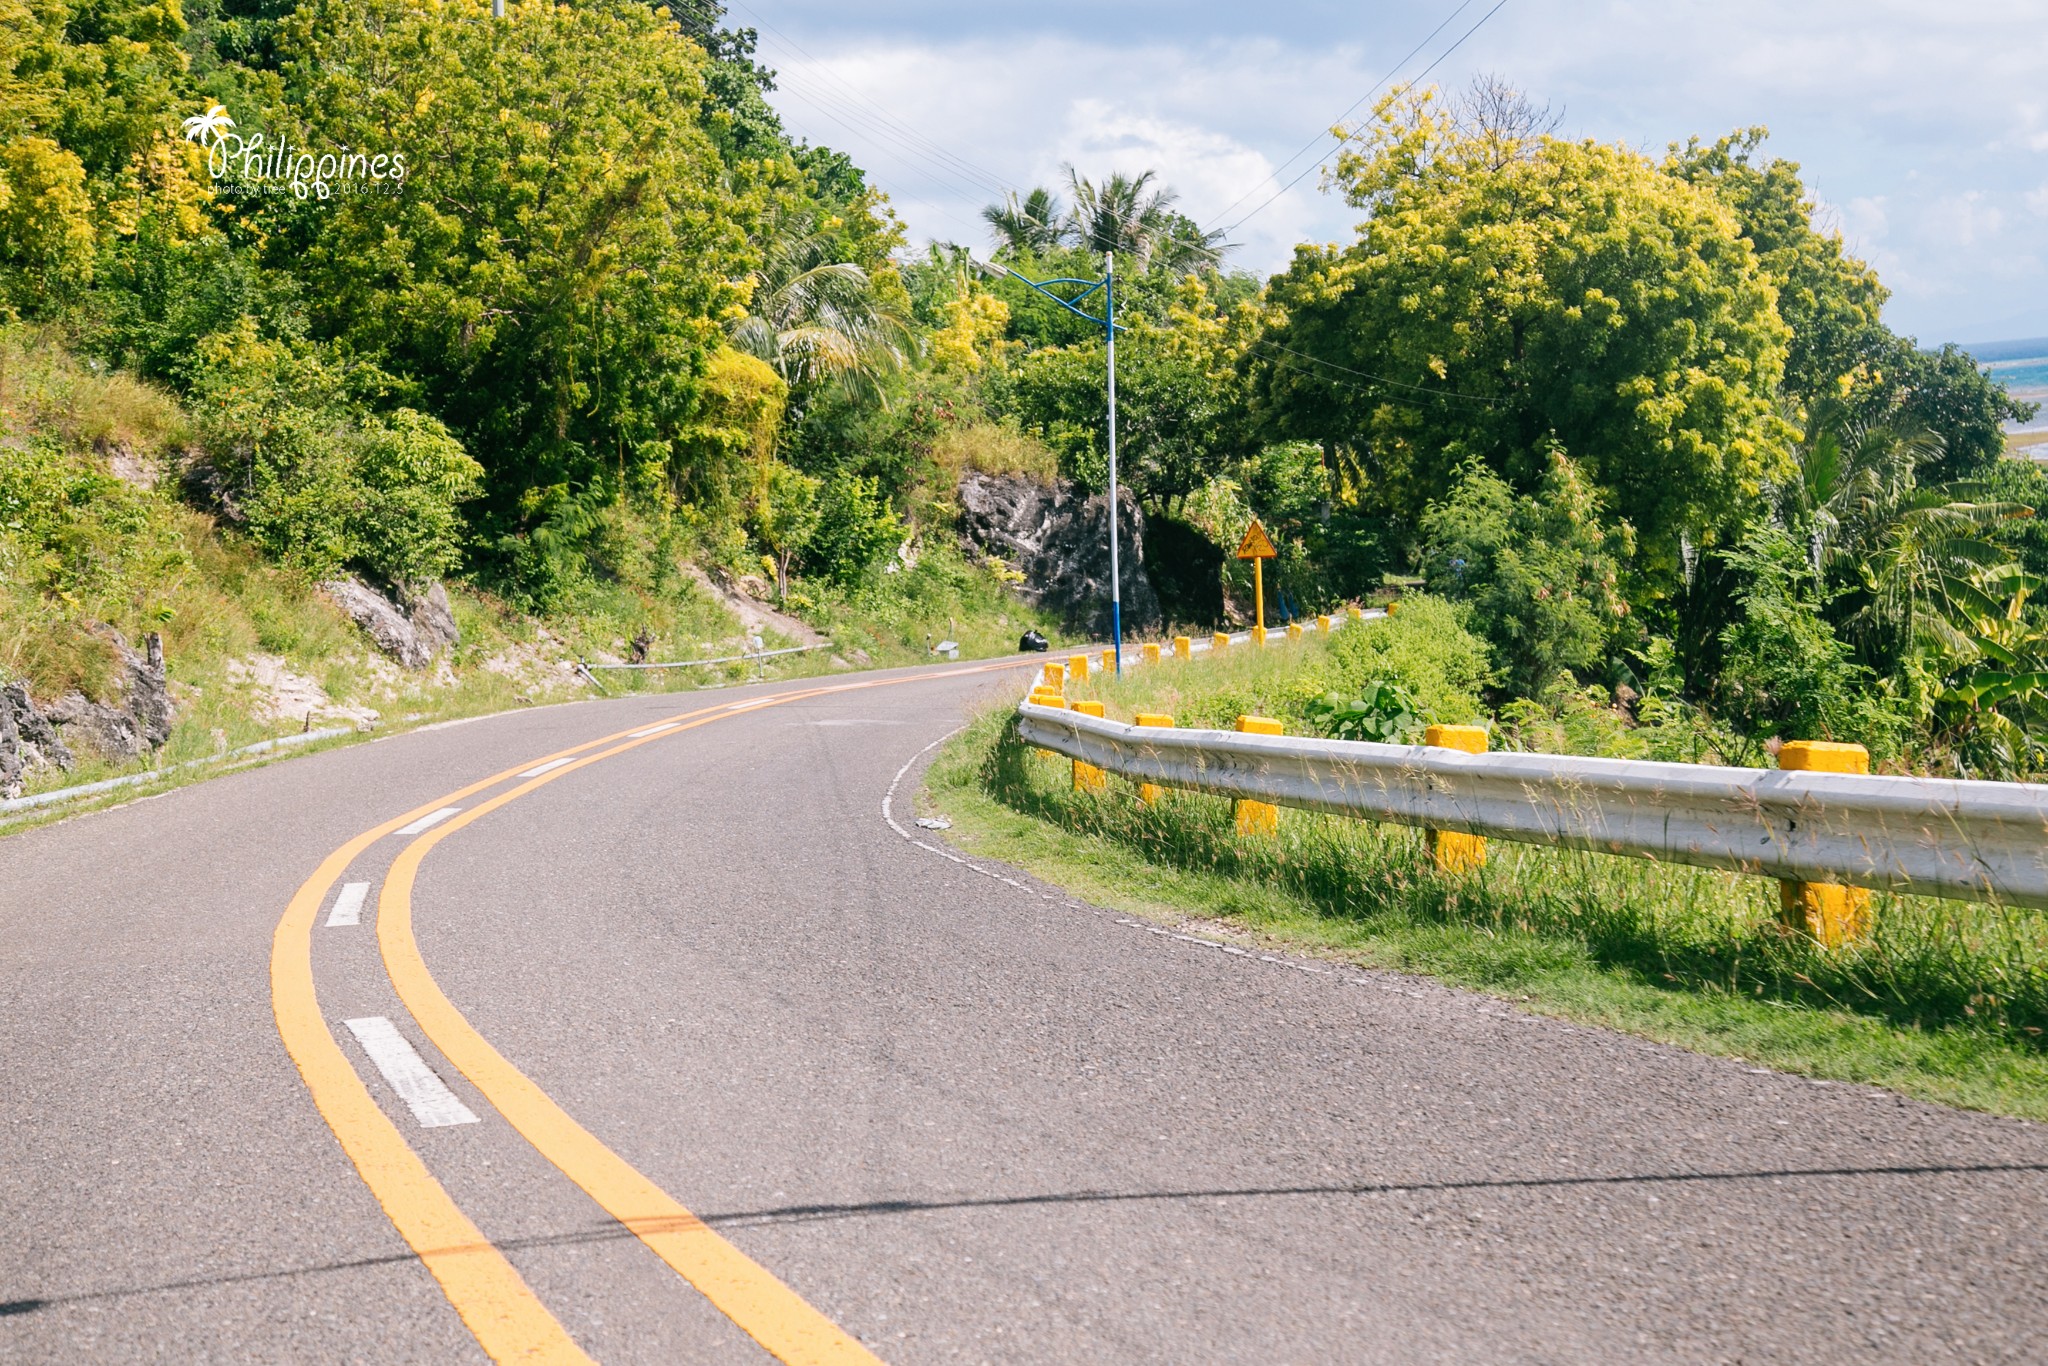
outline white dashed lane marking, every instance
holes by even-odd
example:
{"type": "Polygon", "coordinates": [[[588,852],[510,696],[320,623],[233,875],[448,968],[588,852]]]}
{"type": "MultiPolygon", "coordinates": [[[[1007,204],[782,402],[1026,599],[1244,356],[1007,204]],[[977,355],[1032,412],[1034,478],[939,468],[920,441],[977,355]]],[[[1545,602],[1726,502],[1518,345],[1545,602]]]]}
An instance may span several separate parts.
{"type": "Polygon", "coordinates": [[[325,923],[327,928],[359,925],[361,912],[370,884],[363,882],[354,882],[344,884],[325,923]]]}
{"type": "Polygon", "coordinates": [[[419,834],[453,815],[458,814],[461,808],[447,807],[432,812],[397,830],[396,834],[406,836],[419,834]]]}
{"type": "Polygon", "coordinates": [[[429,1067],[413,1047],[386,1017],[368,1017],[344,1021],[367,1055],[391,1087],[407,1104],[422,1127],[444,1127],[480,1122],[429,1067]]]}
{"type": "Polygon", "coordinates": [[[517,777],[521,779],[529,779],[541,776],[562,767],[575,761],[574,756],[557,759],[520,772],[517,777]]]}

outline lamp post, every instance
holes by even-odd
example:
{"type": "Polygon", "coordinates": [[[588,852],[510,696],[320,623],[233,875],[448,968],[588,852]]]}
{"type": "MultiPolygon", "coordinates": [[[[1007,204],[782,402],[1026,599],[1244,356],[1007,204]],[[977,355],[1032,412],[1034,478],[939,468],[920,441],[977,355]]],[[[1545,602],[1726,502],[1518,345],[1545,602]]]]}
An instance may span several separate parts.
{"type": "Polygon", "coordinates": [[[1105,276],[1096,281],[1067,277],[1038,282],[1007,266],[976,264],[993,274],[1005,275],[1022,283],[1086,321],[1105,327],[1107,358],[1109,497],[1112,629],[1116,671],[1120,676],[1122,643],[1117,442],[1116,358],[1116,324],[1114,320],[1114,252],[1105,250],[1105,276]],[[1104,313],[1098,317],[1079,307],[1098,290],[1103,291],[1104,313]],[[1082,292],[1068,299],[1047,286],[1083,286],[1082,292]]]}

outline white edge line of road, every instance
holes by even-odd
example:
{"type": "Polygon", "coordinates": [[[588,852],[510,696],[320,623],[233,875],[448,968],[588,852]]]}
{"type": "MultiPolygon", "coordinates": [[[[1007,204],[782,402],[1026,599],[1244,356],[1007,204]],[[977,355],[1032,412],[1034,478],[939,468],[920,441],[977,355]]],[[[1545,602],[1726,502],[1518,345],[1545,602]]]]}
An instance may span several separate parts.
{"type": "MultiPolygon", "coordinates": [[[[920,760],[967,728],[964,724],[931,742],[907,759],[890,782],[881,803],[882,818],[904,841],[978,874],[1021,891],[1035,900],[1056,902],[1066,908],[1105,916],[1122,926],[1142,930],[1151,935],[1306,974],[1419,999],[1432,994],[1397,973],[1369,973],[1348,964],[1300,961],[1159,925],[1064,896],[1058,891],[1037,891],[1015,878],[981,865],[952,850],[921,839],[897,821],[893,813],[894,802],[904,778],[920,760]]],[[[1457,993],[1480,997],[1479,1012],[1514,1024],[1548,1026],[1570,1034],[1582,1028],[1567,1021],[1486,1003],[1483,994],[1457,993]]],[[[1431,983],[1438,991],[1457,989],[1431,983]]],[[[1875,1090],[1873,1094],[1888,1097],[1891,1093],[1875,1090]]]]}
{"type": "Polygon", "coordinates": [[[354,926],[360,924],[360,915],[371,884],[365,882],[353,882],[344,884],[325,923],[327,928],[354,926]]]}
{"type": "Polygon", "coordinates": [[[456,1096],[385,1016],[350,1019],[344,1022],[388,1084],[404,1100],[422,1127],[433,1128],[475,1123],[480,1121],[456,1096]]]}

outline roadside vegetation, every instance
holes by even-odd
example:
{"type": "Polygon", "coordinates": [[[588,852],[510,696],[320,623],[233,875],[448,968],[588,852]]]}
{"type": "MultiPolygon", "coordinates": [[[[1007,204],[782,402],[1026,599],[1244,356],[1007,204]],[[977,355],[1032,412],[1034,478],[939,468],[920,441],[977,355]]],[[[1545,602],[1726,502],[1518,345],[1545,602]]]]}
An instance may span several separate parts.
{"type": "MultiPolygon", "coordinates": [[[[1418,830],[1283,809],[1277,838],[1238,836],[1229,800],[1172,791],[1150,806],[1118,779],[1100,794],[1074,791],[1070,764],[1022,744],[1006,707],[987,712],[942,751],[927,777],[927,803],[954,822],[949,838],[1107,904],[1157,917],[1192,917],[1289,947],[1376,967],[1416,972],[1527,1004],[1526,1008],[1824,1078],[1878,1084],[1929,1100],[2048,1119],[2048,916],[2021,909],[1877,894],[1874,938],[1866,945],[1835,952],[1781,929],[1773,880],[1492,840],[1484,867],[1462,875],[1437,872],[1418,830]]],[[[1370,714],[1392,740],[1422,720],[1486,721],[1477,699],[1483,648],[1451,605],[1411,598],[1395,618],[1260,651],[1245,647],[1071,686],[1069,696],[1100,699],[1113,720],[1166,711],[1179,725],[1226,728],[1244,711],[1284,719],[1289,733],[1356,734],[1358,713],[1329,707],[1326,698],[1398,694],[1370,714]]],[[[1626,727],[1613,717],[1599,724],[1496,727],[1496,740],[1535,749],[1672,756],[1699,741],[1687,721],[1626,727]]]]}
{"type": "MultiPolygon", "coordinates": [[[[915,245],[863,168],[783,127],[752,34],[709,1],[451,2],[0,0],[0,674],[39,698],[111,699],[129,645],[159,632],[177,689],[172,751],[189,754],[334,711],[426,716],[573,694],[563,663],[701,658],[829,635],[849,665],[1010,648],[1026,628],[1082,634],[1082,618],[1044,606],[1044,580],[1100,585],[1094,566],[1037,567],[963,515],[962,477],[1004,480],[1010,503],[1083,508],[1108,482],[1101,333],[951,241],[915,245]],[[430,667],[394,671],[320,586],[346,581],[404,607],[445,590],[463,643],[430,667]]],[[[1453,678],[1368,697],[1335,680],[1296,704],[1365,732],[1406,705],[1487,713],[1507,741],[1752,762],[1783,738],[1857,740],[1886,768],[2022,779],[2048,770],[2046,474],[2003,453],[2002,425],[2032,414],[1962,351],[1923,349],[1881,322],[1886,288],[1816,217],[1797,165],[1770,154],[1761,128],[1645,151],[1560,136],[1550,111],[1490,77],[1466,91],[1399,88],[1347,133],[1331,184],[1361,216],[1354,241],[1299,247],[1287,269],[1260,280],[1154,176],[1079,169],[986,206],[993,260],[1032,279],[1118,272],[1120,465],[1164,618],[1198,630],[1247,619],[1251,583],[1230,552],[1256,515],[1280,548],[1266,581],[1277,620],[1420,589],[1458,610],[1472,658],[1453,678]]],[[[672,687],[689,675],[645,674],[618,687],[672,687]]]]}

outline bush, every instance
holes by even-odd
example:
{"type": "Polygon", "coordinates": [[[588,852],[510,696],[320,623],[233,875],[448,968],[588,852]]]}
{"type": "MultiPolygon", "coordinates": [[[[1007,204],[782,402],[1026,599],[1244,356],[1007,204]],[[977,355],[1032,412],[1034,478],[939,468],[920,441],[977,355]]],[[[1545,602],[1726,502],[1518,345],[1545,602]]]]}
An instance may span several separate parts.
{"type": "Polygon", "coordinates": [[[1595,488],[1561,450],[1552,449],[1549,468],[1535,497],[1517,496],[1501,478],[1477,462],[1467,463],[1447,500],[1431,504],[1421,520],[1429,589],[1471,602],[1473,626],[1494,646],[1506,689],[1518,696],[1535,697],[1556,681],[1561,670],[1584,674],[1600,669],[1620,645],[1629,609],[1617,586],[1622,567],[1633,554],[1633,535],[1627,526],[1604,526],[1595,488]]]}
{"type": "Polygon", "coordinates": [[[825,481],[817,496],[817,523],[802,557],[808,571],[842,585],[855,583],[899,544],[903,530],[880,487],[878,479],[841,473],[825,481]]]}
{"type": "Polygon", "coordinates": [[[463,528],[457,505],[480,492],[482,469],[438,420],[408,409],[400,409],[385,418],[366,419],[355,442],[353,477],[358,487],[347,533],[351,557],[379,576],[393,583],[423,584],[452,573],[461,561],[463,528]]]}
{"type": "Polygon", "coordinates": [[[1723,661],[1716,692],[1720,710],[1731,722],[1756,735],[1862,743],[1879,760],[1897,755],[1914,729],[1903,705],[1880,692],[1872,671],[1854,662],[1849,646],[1837,637],[1817,604],[1798,590],[1801,580],[1811,580],[1798,547],[1782,529],[1756,531],[1725,558],[1747,579],[1739,598],[1741,618],[1721,634],[1723,661]]]}
{"type": "Polygon", "coordinates": [[[460,562],[463,527],[456,506],[479,490],[482,469],[438,420],[404,407],[384,416],[368,414],[359,392],[382,377],[351,370],[314,348],[261,337],[252,318],[246,318],[201,343],[193,390],[207,455],[226,494],[243,516],[250,534],[268,553],[318,579],[352,566],[392,583],[422,583],[451,572],[460,562]]]}
{"type": "Polygon", "coordinates": [[[1454,604],[1427,594],[1402,598],[1395,615],[1366,629],[1350,626],[1331,637],[1329,644],[1330,677],[1326,686],[1350,697],[1359,697],[1369,684],[1382,680],[1398,683],[1414,698],[1417,712],[1425,722],[1460,724],[1482,719],[1486,714],[1479,695],[1495,678],[1488,645],[1467,628],[1464,612],[1454,604]]]}

